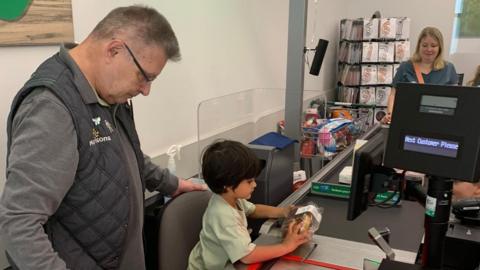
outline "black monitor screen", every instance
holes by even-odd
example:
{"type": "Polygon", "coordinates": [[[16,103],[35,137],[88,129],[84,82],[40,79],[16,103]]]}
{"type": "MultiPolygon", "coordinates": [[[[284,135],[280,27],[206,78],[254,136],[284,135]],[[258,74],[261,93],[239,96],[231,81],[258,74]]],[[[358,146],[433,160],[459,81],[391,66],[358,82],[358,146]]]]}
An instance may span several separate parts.
{"type": "Polygon", "coordinates": [[[369,202],[370,180],[370,176],[382,165],[384,149],[384,141],[383,134],[379,132],[365,143],[365,144],[355,151],[353,162],[351,189],[349,200],[347,218],[349,220],[353,220],[357,217],[364,211],[367,209],[369,202]]]}
{"type": "Polygon", "coordinates": [[[405,150],[423,153],[454,158],[458,155],[460,144],[459,142],[449,140],[432,138],[416,136],[408,134],[404,136],[403,145],[403,150],[405,150]]]}
{"type": "Polygon", "coordinates": [[[476,119],[480,106],[480,88],[445,85],[401,83],[396,85],[395,101],[386,146],[384,165],[387,167],[423,173],[440,177],[452,179],[460,179],[465,181],[478,182],[480,178],[480,125],[476,124],[476,119]]]}
{"type": "Polygon", "coordinates": [[[458,99],[457,97],[440,96],[428,95],[422,95],[420,102],[420,112],[444,115],[454,115],[457,107],[458,99]]]}

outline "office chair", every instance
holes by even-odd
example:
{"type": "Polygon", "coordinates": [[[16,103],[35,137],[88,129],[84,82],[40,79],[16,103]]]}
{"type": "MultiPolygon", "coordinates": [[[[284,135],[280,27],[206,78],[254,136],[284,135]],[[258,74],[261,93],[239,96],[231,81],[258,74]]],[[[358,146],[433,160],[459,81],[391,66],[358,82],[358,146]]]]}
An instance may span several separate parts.
{"type": "Polygon", "coordinates": [[[199,236],[202,226],[202,218],[212,194],[210,191],[194,191],[182,194],[168,202],[160,214],[161,215],[159,231],[158,248],[158,270],[185,270],[188,265],[188,260],[190,252],[199,240],[199,236]]]}
{"type": "Polygon", "coordinates": [[[464,75],[464,73],[457,73],[458,79],[458,85],[461,86],[463,85],[464,75]]]}

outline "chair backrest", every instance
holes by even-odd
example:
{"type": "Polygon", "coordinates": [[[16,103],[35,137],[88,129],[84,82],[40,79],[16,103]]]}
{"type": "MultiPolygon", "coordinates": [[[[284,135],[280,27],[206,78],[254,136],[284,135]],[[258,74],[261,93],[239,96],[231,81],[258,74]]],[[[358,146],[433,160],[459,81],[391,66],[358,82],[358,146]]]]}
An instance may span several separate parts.
{"type": "Polygon", "coordinates": [[[165,206],[161,214],[158,243],[159,243],[158,253],[159,270],[185,270],[188,265],[188,260],[190,252],[199,240],[199,236],[202,226],[202,218],[212,194],[210,191],[195,191],[182,194],[168,202],[165,206]]]}
{"type": "Polygon", "coordinates": [[[458,85],[461,86],[463,85],[464,75],[464,73],[457,73],[458,79],[458,85]]]}

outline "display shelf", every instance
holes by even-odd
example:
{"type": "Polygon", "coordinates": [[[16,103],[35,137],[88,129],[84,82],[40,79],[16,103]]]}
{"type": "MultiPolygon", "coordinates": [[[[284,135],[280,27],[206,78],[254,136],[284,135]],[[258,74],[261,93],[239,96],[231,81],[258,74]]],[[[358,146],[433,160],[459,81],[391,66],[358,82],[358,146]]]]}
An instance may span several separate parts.
{"type": "Polygon", "coordinates": [[[406,17],[377,18],[342,19],[340,23],[337,69],[337,81],[339,86],[337,90],[337,102],[327,104],[331,106],[342,106],[348,109],[356,109],[369,110],[373,116],[370,124],[372,125],[379,121],[386,113],[388,98],[392,86],[394,75],[401,62],[406,61],[410,55],[410,19],[406,17]]]}
{"type": "Polygon", "coordinates": [[[388,106],[382,105],[368,104],[352,103],[335,101],[333,102],[328,102],[327,104],[329,105],[346,107],[359,108],[385,108],[388,106]]]}
{"type": "Polygon", "coordinates": [[[384,65],[395,64],[399,64],[402,63],[398,61],[388,62],[363,62],[351,63],[343,61],[341,61],[337,62],[341,65],[348,65],[352,66],[365,65],[384,65]]]}
{"type": "Polygon", "coordinates": [[[381,42],[398,41],[409,41],[409,39],[403,38],[399,39],[395,38],[375,38],[371,39],[353,40],[345,39],[341,39],[340,42],[356,43],[367,42],[381,42]]]}

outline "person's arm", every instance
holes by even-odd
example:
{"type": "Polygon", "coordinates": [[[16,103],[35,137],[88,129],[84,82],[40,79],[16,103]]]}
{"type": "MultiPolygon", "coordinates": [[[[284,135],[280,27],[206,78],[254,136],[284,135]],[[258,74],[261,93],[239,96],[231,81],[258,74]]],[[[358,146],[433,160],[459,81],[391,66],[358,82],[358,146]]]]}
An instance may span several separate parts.
{"type": "Polygon", "coordinates": [[[0,199],[0,236],[10,257],[19,269],[66,269],[66,264],[57,254],[44,230],[43,226],[56,211],[74,181],[78,162],[77,137],[70,114],[65,107],[51,92],[43,89],[37,89],[25,99],[15,116],[12,126],[12,141],[6,171],[7,177],[3,193],[0,199]]]}
{"type": "Polygon", "coordinates": [[[269,245],[261,246],[257,245],[249,254],[240,259],[241,263],[249,264],[268,260],[285,255],[293,251],[300,245],[310,240],[310,233],[306,231],[301,232],[301,229],[304,223],[300,223],[290,222],[287,233],[282,243],[273,245],[269,245]]]}
{"type": "Polygon", "coordinates": [[[388,98],[387,107],[387,112],[385,116],[382,120],[382,123],[386,124],[390,123],[391,119],[391,116],[393,112],[393,108],[395,99],[396,88],[392,87],[388,98]]]}
{"type": "Polygon", "coordinates": [[[255,210],[251,215],[250,213],[249,217],[254,218],[278,218],[287,217],[288,214],[292,206],[288,207],[276,207],[260,204],[255,204],[255,210]]]}
{"type": "Polygon", "coordinates": [[[150,157],[144,154],[144,175],[145,179],[146,187],[149,191],[158,191],[164,195],[170,195],[174,193],[177,189],[179,185],[179,178],[176,176],[170,173],[168,169],[162,168],[155,164],[151,161],[150,157]]]}
{"type": "Polygon", "coordinates": [[[166,195],[176,196],[182,193],[197,190],[206,190],[206,186],[183,179],[171,174],[169,170],[165,168],[165,170],[152,162],[149,156],[145,155],[144,156],[145,163],[144,168],[144,173],[145,177],[146,187],[149,191],[159,191],[161,194],[166,195]]]}

